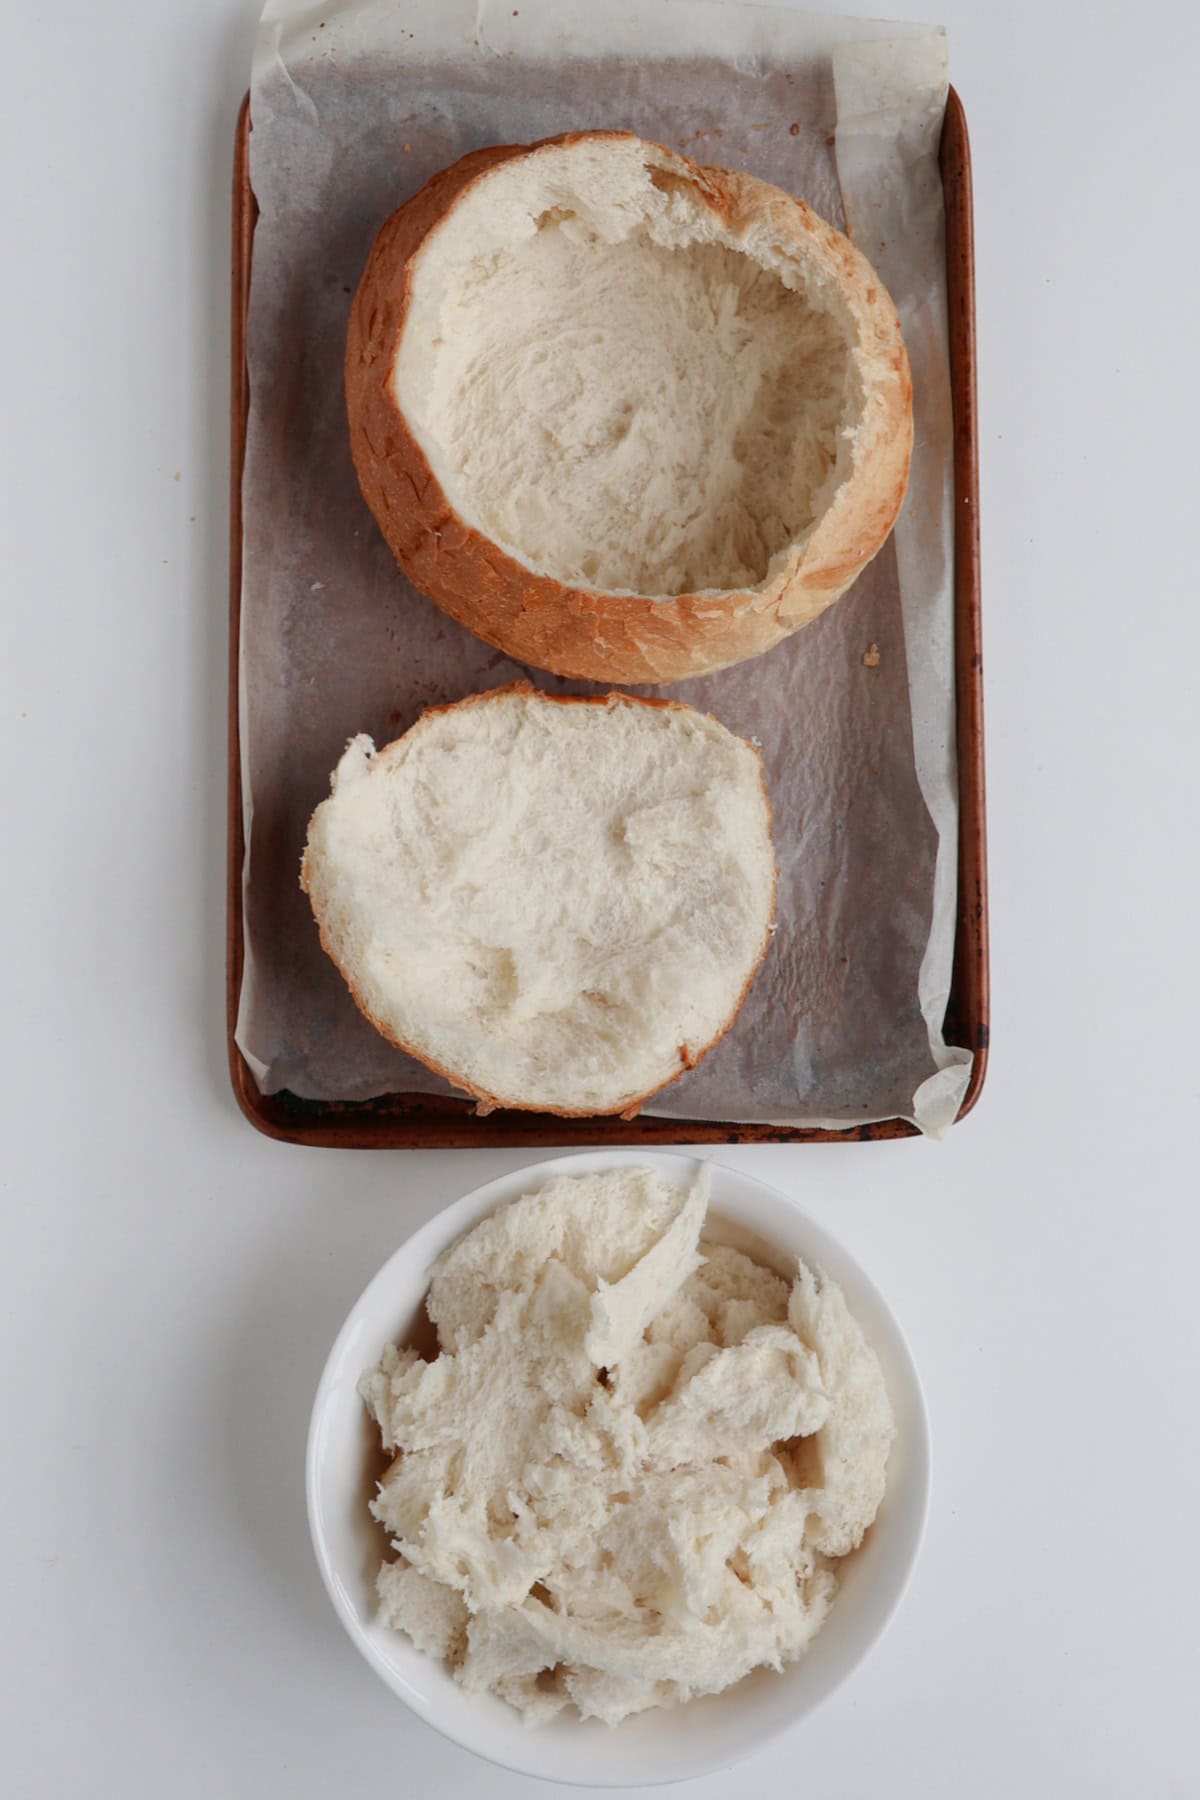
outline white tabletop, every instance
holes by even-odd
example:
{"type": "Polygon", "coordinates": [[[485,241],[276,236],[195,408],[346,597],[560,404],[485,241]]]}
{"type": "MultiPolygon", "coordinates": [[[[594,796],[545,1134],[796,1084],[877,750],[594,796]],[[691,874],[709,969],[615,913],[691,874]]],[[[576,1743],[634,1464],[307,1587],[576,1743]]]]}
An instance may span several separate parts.
{"type": "MultiPolygon", "coordinates": [[[[3,754],[6,773],[3,1296],[4,1402],[0,1738],[12,1795],[316,1800],[363,1793],[539,1795],[547,1789],[479,1765],[413,1719],[354,1655],[321,1589],[305,1534],[301,1459],[308,1406],[332,1334],[364,1280],[417,1221],[526,1153],[337,1154],[284,1148],[255,1135],[235,1111],[225,1074],[222,1013],[228,186],[233,117],[247,79],[254,0],[63,0],[6,18],[5,317],[3,754]]],[[[1200,1794],[1195,1714],[1200,1584],[1197,1269],[1200,1258],[1196,772],[1200,611],[1185,533],[1196,508],[1195,14],[1160,0],[1135,8],[961,2],[942,7],[972,132],[977,204],[993,969],[993,1063],[978,1111],[945,1142],[716,1151],[803,1200],[871,1270],[906,1325],[927,1386],[935,1437],[935,1499],[922,1565],[890,1634],[842,1694],[745,1772],[746,1780],[850,1800],[1041,1800],[1200,1794]]],[[[718,1777],[691,1787],[698,1799],[731,1791],[718,1777]]]]}

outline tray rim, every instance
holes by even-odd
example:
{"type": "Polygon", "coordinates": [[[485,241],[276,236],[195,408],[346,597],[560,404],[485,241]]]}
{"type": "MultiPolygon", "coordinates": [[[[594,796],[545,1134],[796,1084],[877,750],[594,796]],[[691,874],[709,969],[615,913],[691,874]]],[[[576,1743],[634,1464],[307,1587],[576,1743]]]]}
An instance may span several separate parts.
{"type": "MultiPolygon", "coordinates": [[[[226,934],[226,1042],[231,1085],[241,1112],[256,1129],[275,1140],[306,1146],[352,1148],[531,1148],[740,1143],[817,1143],[875,1141],[920,1135],[914,1125],[900,1117],[838,1129],[657,1118],[570,1118],[501,1109],[480,1117],[469,1100],[430,1095],[389,1094],[358,1102],[325,1102],[261,1093],[235,1038],[243,971],[243,895],[244,833],[239,703],[243,472],[249,400],[245,334],[257,206],[249,180],[250,93],[242,101],[235,130],[232,207],[230,537],[230,602],[228,647],[226,934]]],[[[939,153],[945,207],[950,366],[954,424],[956,748],[959,784],[958,898],[954,961],[944,1034],[974,1052],[971,1077],[954,1123],[960,1123],[975,1106],[984,1085],[989,1053],[990,996],[978,477],[974,240],[970,145],[963,102],[949,87],[939,153]]]]}

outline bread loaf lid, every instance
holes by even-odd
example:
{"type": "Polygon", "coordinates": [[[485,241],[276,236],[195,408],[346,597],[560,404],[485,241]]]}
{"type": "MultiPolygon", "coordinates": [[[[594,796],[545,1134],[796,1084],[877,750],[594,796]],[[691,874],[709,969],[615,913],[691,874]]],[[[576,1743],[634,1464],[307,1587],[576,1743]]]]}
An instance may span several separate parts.
{"type": "Polygon", "coordinates": [[[712,718],[680,705],[611,694],[599,699],[550,697],[521,684],[427,713],[405,736],[378,752],[366,736],[353,740],[334,773],[331,796],[313,813],[301,875],[326,947],[363,1012],[386,1037],[488,1104],[575,1114],[627,1112],[693,1064],[729,1029],[767,947],[774,914],[775,872],[759,753],[712,718]]]}

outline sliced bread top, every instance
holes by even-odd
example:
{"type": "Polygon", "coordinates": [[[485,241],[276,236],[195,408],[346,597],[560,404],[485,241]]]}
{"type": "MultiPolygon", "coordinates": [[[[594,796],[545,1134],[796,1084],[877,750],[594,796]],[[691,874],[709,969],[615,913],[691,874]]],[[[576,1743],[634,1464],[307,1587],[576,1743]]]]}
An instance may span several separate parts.
{"type": "Polygon", "coordinates": [[[301,874],[326,946],[364,1013],[385,1036],[487,1103],[573,1114],[627,1112],[696,1062],[729,1028],[765,952],[774,914],[775,872],[759,753],[715,720],[684,706],[612,694],[599,699],[553,698],[520,684],[429,712],[401,739],[377,752],[367,736],[352,740],[334,773],[331,796],[313,814],[301,874]]]}

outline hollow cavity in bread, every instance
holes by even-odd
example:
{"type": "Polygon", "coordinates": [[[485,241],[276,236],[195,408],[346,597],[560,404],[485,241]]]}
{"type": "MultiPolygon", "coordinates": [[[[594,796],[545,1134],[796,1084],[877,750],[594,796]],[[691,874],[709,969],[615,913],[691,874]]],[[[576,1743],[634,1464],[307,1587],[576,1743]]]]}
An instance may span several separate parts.
{"type": "Polygon", "coordinates": [[[532,569],[563,582],[663,597],[751,586],[767,578],[780,554],[805,535],[851,466],[850,445],[864,402],[853,359],[856,325],[831,284],[809,280],[761,234],[734,235],[718,213],[663,191],[635,160],[622,163],[620,187],[600,159],[593,187],[573,165],[569,185],[539,164],[510,163],[462,203],[423,256],[392,386],[447,497],[462,517],[532,569]],[[482,214],[512,212],[512,236],[499,247],[482,214]]]}

